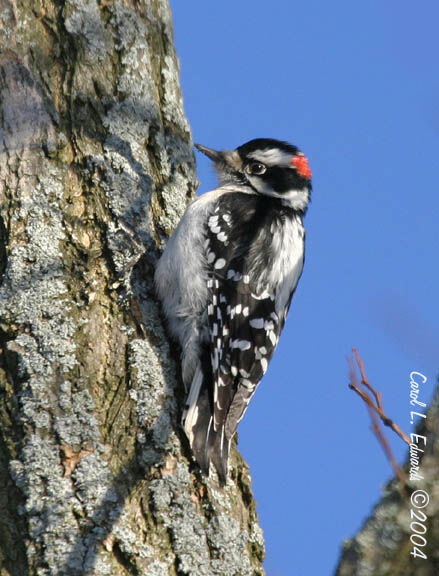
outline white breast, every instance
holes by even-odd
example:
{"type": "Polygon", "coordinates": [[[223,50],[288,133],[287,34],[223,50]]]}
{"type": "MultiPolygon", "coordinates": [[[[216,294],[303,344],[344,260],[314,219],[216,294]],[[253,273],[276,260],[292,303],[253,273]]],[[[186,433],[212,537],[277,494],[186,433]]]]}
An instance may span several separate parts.
{"type": "Polygon", "coordinates": [[[272,251],[273,259],[271,263],[268,263],[268,273],[267,278],[270,291],[274,290],[276,301],[276,311],[278,314],[283,313],[291,294],[294,290],[302,273],[304,254],[304,228],[300,217],[297,216],[280,223],[273,223],[272,228],[272,251]]]}

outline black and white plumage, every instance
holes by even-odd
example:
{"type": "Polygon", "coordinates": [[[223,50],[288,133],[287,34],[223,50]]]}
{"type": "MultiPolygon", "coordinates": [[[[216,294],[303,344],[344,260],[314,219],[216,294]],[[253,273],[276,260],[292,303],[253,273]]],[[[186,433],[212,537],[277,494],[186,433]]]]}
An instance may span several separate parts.
{"type": "Polygon", "coordinates": [[[172,332],[182,347],[182,375],[188,394],[182,422],[194,455],[203,472],[208,474],[210,460],[215,465],[222,486],[226,482],[228,457],[231,440],[261,379],[265,373],[279,339],[291,301],[303,269],[305,234],[302,219],[309,203],[311,190],[311,173],[306,158],[294,145],[271,139],[256,139],[232,151],[218,152],[202,146],[196,147],[213,160],[220,180],[220,187],[203,195],[190,204],[158,263],[155,278],[157,290],[172,332]]]}

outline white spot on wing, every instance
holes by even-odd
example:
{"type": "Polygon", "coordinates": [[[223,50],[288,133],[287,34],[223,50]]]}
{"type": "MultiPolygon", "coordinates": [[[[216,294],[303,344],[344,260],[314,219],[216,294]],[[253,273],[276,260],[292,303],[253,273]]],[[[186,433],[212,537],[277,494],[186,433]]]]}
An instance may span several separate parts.
{"type": "Polygon", "coordinates": [[[275,335],[274,331],[268,331],[268,336],[274,347],[276,345],[277,341],[276,335],[275,335]]]}
{"type": "Polygon", "coordinates": [[[218,387],[225,387],[226,385],[226,383],[221,379],[223,378],[218,378],[218,387]]]}
{"type": "Polygon", "coordinates": [[[225,266],[226,262],[225,259],[221,258],[219,258],[215,263],[214,268],[217,269],[221,269],[225,266]]]}
{"type": "Polygon", "coordinates": [[[270,297],[270,293],[266,290],[265,290],[258,294],[253,293],[251,294],[254,299],[259,300],[265,299],[270,297]]]}
{"type": "Polygon", "coordinates": [[[219,349],[215,348],[211,357],[212,364],[212,368],[214,372],[218,369],[218,360],[219,362],[218,355],[218,350],[219,349]]]}
{"type": "Polygon", "coordinates": [[[243,386],[251,391],[255,388],[255,384],[253,383],[249,380],[244,378],[240,382],[243,386]]]}
{"type": "Polygon", "coordinates": [[[230,344],[231,348],[238,348],[242,350],[246,350],[250,349],[251,345],[251,343],[250,342],[246,340],[242,340],[236,339],[237,340],[232,340],[230,344]]]}

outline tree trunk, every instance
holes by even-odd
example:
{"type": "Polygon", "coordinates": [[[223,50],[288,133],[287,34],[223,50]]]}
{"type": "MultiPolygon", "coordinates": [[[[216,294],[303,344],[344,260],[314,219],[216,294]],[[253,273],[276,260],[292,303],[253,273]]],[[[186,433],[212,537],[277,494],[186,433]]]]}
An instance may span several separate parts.
{"type": "Polygon", "coordinates": [[[231,481],[222,491],[214,478],[208,481],[197,473],[179,424],[183,396],[177,349],[167,338],[152,284],[154,264],[167,237],[176,225],[197,185],[190,132],[183,112],[169,6],[165,0],[0,0],[0,572],[1,576],[48,575],[192,575],[262,575],[263,537],[257,521],[248,468],[234,448],[231,460],[231,481]]]}
{"type": "MultiPolygon", "coordinates": [[[[426,447],[422,438],[415,442],[421,449],[425,449],[420,466],[420,474],[424,479],[410,481],[408,486],[403,487],[397,479],[392,480],[386,487],[381,500],[356,536],[352,539],[345,542],[338,567],[334,576],[437,576],[439,572],[439,396],[437,395],[416,433],[427,438],[426,447]],[[425,491],[430,499],[424,508],[424,501],[418,496],[411,503],[411,495],[418,490],[425,491]],[[411,534],[421,534],[421,538],[414,536],[414,544],[411,540],[411,534]],[[422,546],[424,537],[428,543],[422,546]],[[426,558],[422,558],[419,552],[425,554],[426,558]],[[418,551],[413,555],[415,545],[418,551]],[[425,535],[422,525],[426,527],[425,535]]],[[[404,468],[408,475],[410,462],[404,468]]],[[[410,410],[420,409],[415,407],[410,410]]]]}

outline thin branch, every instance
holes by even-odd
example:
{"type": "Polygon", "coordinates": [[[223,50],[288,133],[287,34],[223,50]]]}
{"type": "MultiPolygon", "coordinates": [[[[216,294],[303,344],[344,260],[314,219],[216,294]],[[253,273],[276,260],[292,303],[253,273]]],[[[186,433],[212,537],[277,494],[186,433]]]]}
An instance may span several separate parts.
{"type": "Polygon", "coordinates": [[[377,392],[370,384],[365,374],[363,362],[361,360],[356,349],[354,347],[353,351],[356,357],[360,370],[362,378],[361,383],[375,396],[376,404],[372,399],[365,391],[361,390],[356,381],[356,375],[353,380],[352,377],[356,373],[351,369],[351,378],[349,385],[349,387],[355,391],[362,398],[365,403],[377,413],[384,424],[389,427],[405,442],[409,445],[411,444],[409,437],[401,430],[399,426],[392,421],[385,413],[382,406],[381,394],[377,392]]]}
{"type": "Polygon", "coordinates": [[[358,351],[354,347],[353,351],[361,376],[361,383],[359,382],[355,367],[354,361],[352,357],[349,358],[349,371],[350,377],[349,388],[355,391],[362,399],[366,404],[372,424],[372,429],[383,449],[395,473],[398,477],[401,483],[406,484],[407,478],[394,457],[388,441],[384,435],[380,425],[380,419],[387,426],[391,428],[403,440],[410,445],[410,439],[384,412],[381,393],[377,392],[369,382],[365,373],[364,364],[359,355],[358,351]],[[367,390],[360,389],[362,384],[367,390]]]}
{"type": "Polygon", "coordinates": [[[404,484],[407,482],[407,476],[400,467],[397,462],[393,455],[392,451],[388,442],[380,426],[379,420],[375,412],[368,407],[369,414],[373,423],[372,429],[383,449],[395,473],[398,477],[401,483],[404,484]]]}
{"type": "Polygon", "coordinates": [[[357,361],[358,367],[359,367],[362,379],[362,383],[365,387],[369,389],[374,396],[375,397],[378,408],[382,410],[382,402],[381,393],[377,392],[369,383],[365,373],[364,364],[356,348],[353,348],[353,352],[357,361]]]}

